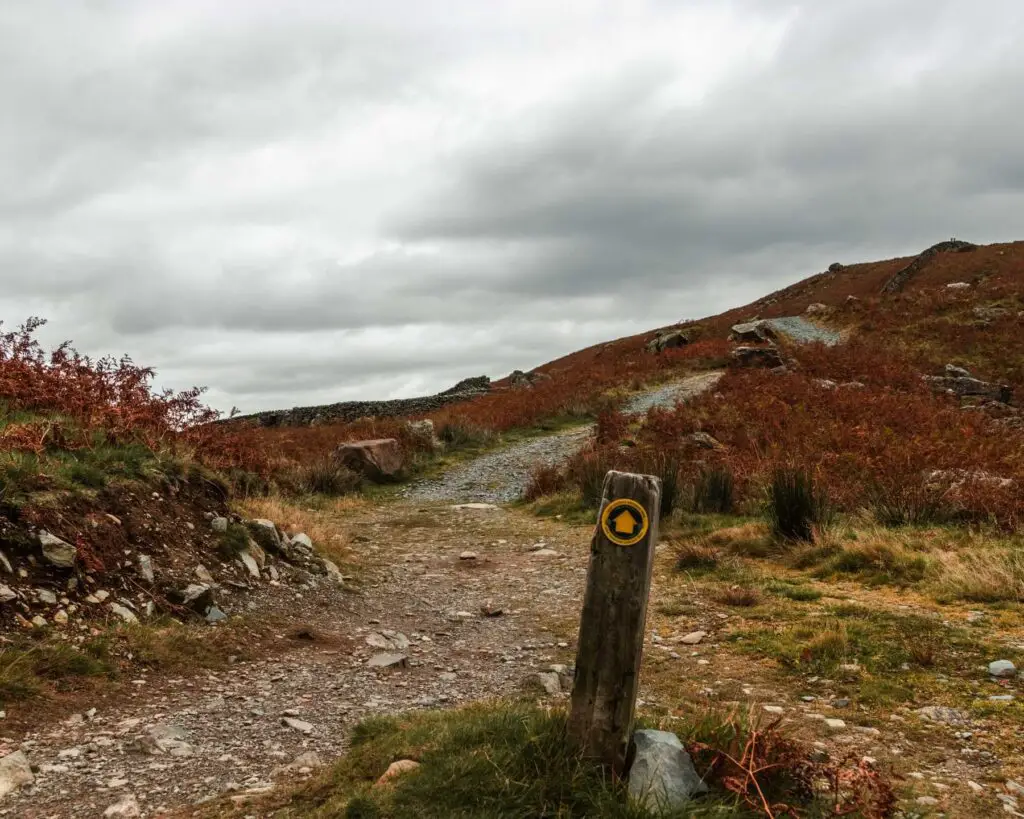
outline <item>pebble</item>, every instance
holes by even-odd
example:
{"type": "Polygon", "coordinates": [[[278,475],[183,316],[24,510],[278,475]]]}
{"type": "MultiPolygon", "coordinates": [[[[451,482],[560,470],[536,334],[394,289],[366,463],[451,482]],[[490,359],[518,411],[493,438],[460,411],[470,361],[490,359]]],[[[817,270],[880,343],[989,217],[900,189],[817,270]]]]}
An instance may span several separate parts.
{"type": "Polygon", "coordinates": [[[472,561],[477,559],[477,553],[472,551],[464,551],[459,554],[459,559],[465,561],[472,561]]]}
{"type": "Polygon", "coordinates": [[[312,733],[314,726],[310,723],[291,717],[282,717],[282,724],[297,731],[304,734],[308,734],[312,733]]]}
{"type": "Polygon", "coordinates": [[[701,643],[708,634],[704,631],[694,631],[680,638],[678,642],[687,645],[695,645],[701,643]]]}
{"type": "Polygon", "coordinates": [[[763,708],[764,711],[771,714],[782,714],[786,711],[783,707],[774,705],[764,705],[763,708]]]}

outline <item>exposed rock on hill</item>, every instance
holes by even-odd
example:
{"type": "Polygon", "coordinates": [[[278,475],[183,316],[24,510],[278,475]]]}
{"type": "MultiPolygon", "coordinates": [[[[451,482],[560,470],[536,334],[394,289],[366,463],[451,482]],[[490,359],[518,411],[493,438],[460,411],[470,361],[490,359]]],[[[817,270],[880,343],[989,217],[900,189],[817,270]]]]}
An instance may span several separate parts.
{"type": "Polygon", "coordinates": [[[917,256],[912,262],[895,273],[885,284],[882,289],[882,294],[891,294],[901,291],[912,278],[933,259],[936,254],[954,252],[967,252],[975,250],[977,246],[969,242],[953,239],[935,244],[917,256]]]}
{"type": "Polygon", "coordinates": [[[312,426],[331,423],[344,423],[367,417],[388,418],[428,413],[442,408],[450,404],[471,399],[491,391],[490,378],[485,375],[462,380],[451,388],[432,396],[382,401],[351,401],[319,406],[299,407],[288,410],[276,410],[235,417],[231,422],[254,421],[263,427],[294,426],[312,426]]]}

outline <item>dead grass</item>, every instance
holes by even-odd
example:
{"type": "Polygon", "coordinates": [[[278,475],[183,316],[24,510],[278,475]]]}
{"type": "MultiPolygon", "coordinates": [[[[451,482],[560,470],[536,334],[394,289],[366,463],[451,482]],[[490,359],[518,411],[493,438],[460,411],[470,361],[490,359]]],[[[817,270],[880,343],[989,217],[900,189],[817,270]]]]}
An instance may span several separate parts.
{"type": "Polygon", "coordinates": [[[994,603],[1003,601],[1024,602],[1024,555],[1019,550],[999,549],[966,551],[959,553],[942,553],[938,557],[942,572],[936,582],[936,592],[940,599],[960,599],[969,601],[994,603]]]}
{"type": "Polygon", "coordinates": [[[760,603],[762,598],[760,592],[756,589],[751,587],[739,586],[734,585],[723,590],[717,595],[716,599],[720,604],[736,607],[754,607],[760,603]]]}
{"type": "Polygon", "coordinates": [[[720,529],[711,533],[707,537],[708,544],[736,555],[759,558],[766,557],[774,551],[773,544],[768,527],[763,523],[752,522],[741,525],[720,529]]]}
{"type": "Polygon", "coordinates": [[[338,564],[352,563],[353,555],[346,533],[340,528],[345,518],[366,506],[366,500],[358,496],[350,496],[329,499],[319,498],[315,500],[316,506],[306,506],[301,499],[293,500],[277,495],[247,499],[237,504],[240,512],[249,517],[275,520],[290,536],[302,532],[310,537],[317,552],[338,564]]]}

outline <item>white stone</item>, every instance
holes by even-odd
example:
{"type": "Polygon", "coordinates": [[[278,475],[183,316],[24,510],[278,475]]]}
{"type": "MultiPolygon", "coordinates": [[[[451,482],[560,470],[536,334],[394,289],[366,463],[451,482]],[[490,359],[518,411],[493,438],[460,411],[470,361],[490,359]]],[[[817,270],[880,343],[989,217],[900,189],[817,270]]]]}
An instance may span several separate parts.
{"type": "Polygon", "coordinates": [[[0,759],[0,798],[27,784],[32,784],[34,778],[29,761],[24,752],[19,750],[0,759]]]}
{"type": "Polygon", "coordinates": [[[76,556],[76,547],[42,529],[38,536],[44,558],[52,565],[61,568],[70,569],[74,567],[76,556]]]}
{"type": "Polygon", "coordinates": [[[314,726],[310,723],[291,717],[284,717],[281,724],[307,735],[312,733],[314,726]]]}
{"type": "Polygon", "coordinates": [[[120,819],[134,819],[142,815],[141,810],[136,798],[133,794],[127,794],[117,802],[109,806],[104,812],[104,817],[117,817],[120,819]]]}
{"type": "Polygon", "coordinates": [[[703,631],[696,631],[686,635],[679,639],[680,643],[688,645],[695,645],[700,643],[707,635],[707,633],[703,631]]]}
{"type": "Polygon", "coordinates": [[[138,619],[134,612],[118,603],[114,602],[109,604],[110,610],[124,621],[128,623],[137,623],[138,619]]]}

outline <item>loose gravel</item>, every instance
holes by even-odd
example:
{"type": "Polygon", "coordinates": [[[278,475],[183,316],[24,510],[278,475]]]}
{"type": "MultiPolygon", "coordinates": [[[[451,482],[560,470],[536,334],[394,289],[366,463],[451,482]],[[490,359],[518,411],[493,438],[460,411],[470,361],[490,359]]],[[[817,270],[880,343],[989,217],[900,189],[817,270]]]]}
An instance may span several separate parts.
{"type": "Polygon", "coordinates": [[[487,454],[452,469],[438,478],[425,481],[410,488],[406,497],[417,502],[438,501],[480,502],[497,504],[515,501],[523,494],[535,466],[560,464],[580,448],[591,433],[592,427],[588,426],[557,434],[521,442],[501,450],[487,454]]]}
{"type": "Polygon", "coordinates": [[[20,737],[0,738],[0,757],[20,747],[36,770],[35,781],[0,801],[0,817],[31,819],[94,819],[105,815],[153,817],[224,795],[242,801],[266,791],[275,782],[296,782],[344,752],[352,726],[370,715],[455,706],[476,700],[515,695],[553,665],[573,662],[569,647],[547,630],[548,620],[577,613],[586,569],[587,533],[498,508],[464,510],[385,506],[351,520],[368,575],[364,593],[317,591],[307,597],[319,603],[315,611],[294,613],[313,635],[304,648],[273,657],[150,683],[141,678],[134,694],[63,722],[42,726],[20,737]],[[402,660],[391,668],[376,668],[370,660],[396,648],[402,660]],[[114,812],[112,806],[126,800],[138,805],[138,811],[114,812]],[[470,549],[477,557],[459,559],[470,549]]]}
{"type": "Polygon", "coordinates": [[[819,342],[829,346],[837,345],[841,339],[840,333],[819,326],[800,316],[775,318],[767,321],[770,327],[776,332],[798,343],[812,343],[819,342]]]}

